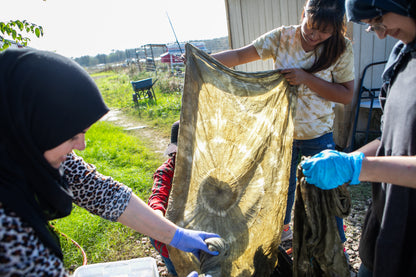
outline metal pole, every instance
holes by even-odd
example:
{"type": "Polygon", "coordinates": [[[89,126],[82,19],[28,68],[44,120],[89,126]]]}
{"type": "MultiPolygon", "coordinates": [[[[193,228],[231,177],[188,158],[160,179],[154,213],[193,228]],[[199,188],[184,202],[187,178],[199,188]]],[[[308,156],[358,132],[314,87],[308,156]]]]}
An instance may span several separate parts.
{"type": "Polygon", "coordinates": [[[175,37],[177,43],[179,47],[179,51],[180,49],[181,54],[183,54],[181,47],[179,43],[174,29],[169,16],[167,12],[166,13],[166,14],[168,18],[169,22],[175,37]]]}

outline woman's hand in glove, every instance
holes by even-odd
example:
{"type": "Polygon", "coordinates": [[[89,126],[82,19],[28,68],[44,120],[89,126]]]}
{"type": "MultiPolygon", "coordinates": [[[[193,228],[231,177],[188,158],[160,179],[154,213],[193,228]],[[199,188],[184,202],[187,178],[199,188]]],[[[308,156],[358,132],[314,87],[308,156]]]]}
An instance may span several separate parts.
{"type": "Polygon", "coordinates": [[[185,229],[179,227],[176,231],[170,245],[180,250],[187,252],[192,252],[199,260],[199,251],[202,250],[212,255],[218,255],[218,251],[210,251],[207,245],[204,240],[208,238],[215,237],[219,237],[219,235],[212,233],[208,233],[200,231],[185,229]]]}
{"type": "Polygon", "coordinates": [[[306,160],[301,163],[302,170],[307,182],[325,190],[332,189],[349,182],[352,185],[359,184],[359,176],[361,171],[362,161],[364,158],[364,153],[356,152],[348,154],[334,150],[325,150],[306,160]]]}

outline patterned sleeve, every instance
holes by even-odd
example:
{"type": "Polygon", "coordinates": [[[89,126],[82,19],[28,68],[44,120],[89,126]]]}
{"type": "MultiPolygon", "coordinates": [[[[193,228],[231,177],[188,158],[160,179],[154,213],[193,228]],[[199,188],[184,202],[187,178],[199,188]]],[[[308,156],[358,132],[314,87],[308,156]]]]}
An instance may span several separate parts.
{"type": "Polygon", "coordinates": [[[0,201],[0,276],[68,276],[68,272],[65,271],[63,262],[42,243],[39,239],[33,228],[24,222],[16,214],[4,207],[0,201]]]}
{"type": "Polygon", "coordinates": [[[148,200],[148,204],[152,209],[157,210],[161,210],[165,215],[170,193],[172,186],[172,182],[174,173],[175,163],[175,155],[174,155],[169,159],[157,169],[153,176],[154,182],[153,181],[152,193],[148,200]]]}
{"type": "Polygon", "coordinates": [[[115,222],[124,211],[131,197],[132,191],[125,185],[114,180],[110,177],[102,175],[97,171],[95,166],[87,163],[80,157],[79,157],[74,153],[70,153],[63,165],[64,175],[69,184],[69,189],[72,193],[74,203],[84,208],[93,214],[98,215],[105,219],[115,222]]]}
{"type": "Polygon", "coordinates": [[[262,60],[266,60],[272,58],[274,61],[276,58],[276,52],[279,47],[280,38],[281,34],[281,28],[278,28],[273,30],[262,35],[252,42],[253,46],[255,47],[258,54],[261,58],[262,60]]]}
{"type": "Polygon", "coordinates": [[[341,55],[336,64],[332,73],[333,74],[333,78],[335,83],[342,83],[354,80],[354,62],[353,49],[351,41],[349,39],[345,38],[346,42],[346,49],[342,55],[341,55]]]}

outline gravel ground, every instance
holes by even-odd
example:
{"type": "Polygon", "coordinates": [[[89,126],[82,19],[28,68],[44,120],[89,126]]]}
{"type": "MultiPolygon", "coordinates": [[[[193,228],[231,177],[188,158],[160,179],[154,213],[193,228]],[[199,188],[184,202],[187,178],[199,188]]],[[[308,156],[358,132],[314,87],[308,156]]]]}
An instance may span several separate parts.
{"type": "Polygon", "coordinates": [[[366,200],[356,201],[353,206],[350,214],[347,219],[344,220],[344,224],[347,226],[346,233],[347,240],[345,246],[348,255],[349,255],[351,271],[356,273],[361,265],[361,261],[359,257],[358,248],[361,235],[361,232],[366,212],[371,201],[370,199],[366,200]]]}

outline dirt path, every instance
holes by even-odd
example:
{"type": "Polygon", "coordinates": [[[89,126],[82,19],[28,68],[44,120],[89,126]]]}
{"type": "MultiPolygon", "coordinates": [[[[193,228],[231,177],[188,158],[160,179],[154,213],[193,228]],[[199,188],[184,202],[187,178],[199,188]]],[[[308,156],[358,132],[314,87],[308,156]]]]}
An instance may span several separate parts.
{"type": "Polygon", "coordinates": [[[123,114],[120,110],[112,109],[101,119],[107,121],[108,121],[116,125],[123,127],[125,131],[130,131],[132,135],[139,137],[140,139],[148,145],[150,149],[154,149],[154,151],[162,156],[166,148],[170,141],[170,138],[162,135],[155,128],[147,126],[146,124],[141,122],[136,118],[130,117],[123,114]]]}

